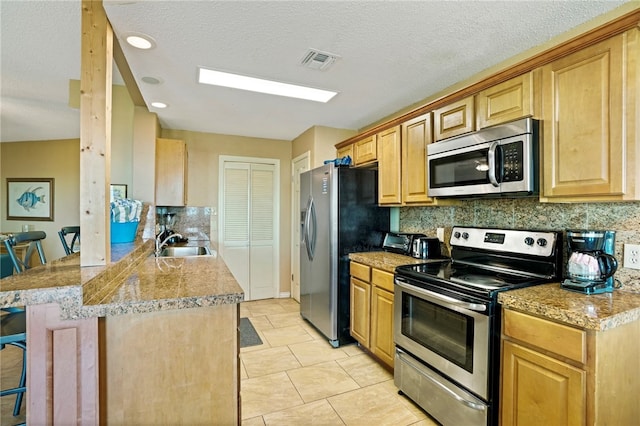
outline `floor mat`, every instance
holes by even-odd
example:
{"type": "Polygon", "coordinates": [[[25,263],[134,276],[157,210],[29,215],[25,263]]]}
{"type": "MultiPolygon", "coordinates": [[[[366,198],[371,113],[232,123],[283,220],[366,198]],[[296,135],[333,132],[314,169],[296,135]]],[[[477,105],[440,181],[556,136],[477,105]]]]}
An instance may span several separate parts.
{"type": "Polygon", "coordinates": [[[240,318],[240,348],[252,346],[259,345],[263,343],[252,324],[248,318],[242,317],[244,318],[240,318]]]}

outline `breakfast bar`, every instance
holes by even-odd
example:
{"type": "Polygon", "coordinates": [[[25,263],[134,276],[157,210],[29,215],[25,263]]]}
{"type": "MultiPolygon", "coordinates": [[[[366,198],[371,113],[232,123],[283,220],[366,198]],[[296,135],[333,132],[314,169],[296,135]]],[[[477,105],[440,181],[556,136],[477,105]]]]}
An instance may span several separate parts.
{"type": "Polygon", "coordinates": [[[243,291],[213,247],[210,255],[186,257],[154,257],[154,240],[137,240],[133,243],[111,245],[112,263],[107,266],[81,267],[79,254],[73,254],[2,280],[0,284],[0,307],[27,306],[27,419],[30,424],[82,424],[199,423],[215,421],[221,424],[237,424],[239,417],[238,328],[239,304],[244,298],[243,291]]]}

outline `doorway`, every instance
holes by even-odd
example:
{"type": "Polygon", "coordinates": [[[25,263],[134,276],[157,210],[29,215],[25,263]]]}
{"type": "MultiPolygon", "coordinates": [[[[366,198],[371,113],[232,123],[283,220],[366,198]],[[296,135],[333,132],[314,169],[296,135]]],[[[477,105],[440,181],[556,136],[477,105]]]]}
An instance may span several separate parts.
{"type": "Polygon", "coordinates": [[[220,156],[219,227],[219,250],[220,254],[245,293],[245,300],[254,300],[278,297],[279,291],[279,202],[280,198],[279,187],[279,179],[280,167],[278,159],[220,156]]]}
{"type": "Polygon", "coordinates": [[[310,152],[308,151],[292,160],[292,185],[291,192],[292,196],[291,213],[291,234],[292,238],[291,245],[291,295],[296,301],[300,302],[300,244],[301,238],[300,234],[301,230],[300,223],[300,174],[306,171],[310,170],[310,152]]]}

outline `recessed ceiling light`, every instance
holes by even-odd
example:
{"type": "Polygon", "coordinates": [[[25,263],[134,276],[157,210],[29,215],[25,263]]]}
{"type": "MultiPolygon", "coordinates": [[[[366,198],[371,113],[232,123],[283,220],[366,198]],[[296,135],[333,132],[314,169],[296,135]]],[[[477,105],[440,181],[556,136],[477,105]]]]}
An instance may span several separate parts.
{"type": "Polygon", "coordinates": [[[157,78],[149,76],[146,76],[141,78],[142,81],[148,84],[160,84],[161,82],[161,80],[157,78]]]}
{"type": "Polygon", "coordinates": [[[160,102],[152,102],[151,105],[152,107],[159,108],[166,108],[168,105],[166,103],[160,102]]]}
{"type": "Polygon", "coordinates": [[[144,34],[138,33],[130,33],[125,36],[127,43],[134,47],[145,50],[153,48],[156,46],[155,41],[149,36],[144,34]]]}
{"type": "Polygon", "coordinates": [[[199,68],[199,75],[198,79],[199,83],[226,87],[263,93],[315,101],[326,103],[335,96],[337,92],[284,83],[218,71],[203,68],[199,68]]]}

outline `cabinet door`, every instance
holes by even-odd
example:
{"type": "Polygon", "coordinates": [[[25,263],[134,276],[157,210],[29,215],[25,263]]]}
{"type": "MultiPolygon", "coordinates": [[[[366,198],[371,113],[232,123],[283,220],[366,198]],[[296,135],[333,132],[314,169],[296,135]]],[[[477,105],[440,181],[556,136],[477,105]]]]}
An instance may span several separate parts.
{"type": "Polygon", "coordinates": [[[503,425],[525,426],[550,425],[584,425],[586,420],[586,372],[570,365],[508,341],[503,342],[503,358],[501,416],[503,425]]]}
{"type": "Polygon", "coordinates": [[[402,201],[407,204],[422,203],[420,204],[429,203],[434,200],[427,195],[428,187],[428,179],[426,155],[427,155],[427,145],[432,142],[432,134],[431,113],[414,118],[402,124],[402,136],[401,140],[402,150],[402,201]]]}
{"type": "Polygon", "coordinates": [[[533,115],[533,73],[530,72],[504,82],[482,91],[476,95],[476,117],[478,129],[503,123],[527,116],[533,115]]]}
{"type": "Polygon", "coordinates": [[[475,131],[474,97],[472,96],[441,108],[434,110],[434,140],[440,140],[470,132],[475,131]]]}
{"type": "Polygon", "coordinates": [[[401,187],[401,137],[400,126],[396,126],[382,132],[377,135],[378,162],[378,203],[381,205],[398,205],[402,202],[401,187]]]}
{"type": "Polygon", "coordinates": [[[368,348],[370,341],[370,311],[371,289],[371,285],[355,278],[351,277],[350,282],[350,334],[363,345],[368,348]]]}
{"type": "Polygon", "coordinates": [[[187,165],[187,151],[185,142],[181,140],[167,139],[157,139],[156,144],[156,174],[155,181],[156,197],[155,204],[159,206],[182,206],[186,205],[186,187],[187,165]]]}
{"type": "Polygon", "coordinates": [[[373,162],[377,160],[377,144],[376,135],[372,135],[355,143],[353,148],[354,160],[354,165],[361,165],[367,163],[373,162]]]}
{"type": "Polygon", "coordinates": [[[625,183],[626,162],[631,161],[624,149],[626,139],[624,118],[626,93],[628,89],[624,76],[626,34],[621,34],[558,60],[542,68],[544,134],[543,153],[543,197],[559,198],[583,197],[589,199],[611,196],[621,196],[626,192],[625,183]]]}
{"type": "Polygon", "coordinates": [[[371,322],[371,349],[372,353],[389,366],[393,367],[395,348],[393,336],[393,302],[394,294],[378,287],[373,286],[371,305],[372,305],[371,322]]]}
{"type": "Polygon", "coordinates": [[[354,152],[353,154],[354,149],[354,145],[350,144],[349,146],[343,147],[338,150],[337,151],[336,158],[342,158],[347,156],[351,157],[353,163],[354,159],[354,152]]]}

